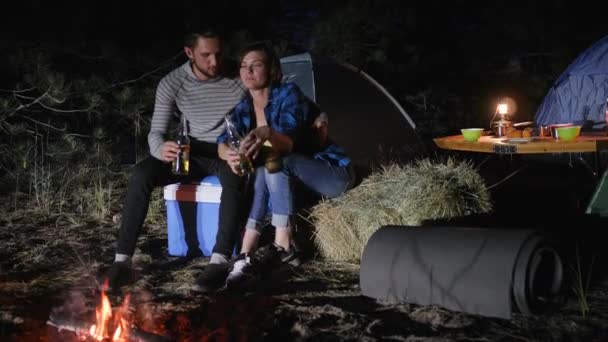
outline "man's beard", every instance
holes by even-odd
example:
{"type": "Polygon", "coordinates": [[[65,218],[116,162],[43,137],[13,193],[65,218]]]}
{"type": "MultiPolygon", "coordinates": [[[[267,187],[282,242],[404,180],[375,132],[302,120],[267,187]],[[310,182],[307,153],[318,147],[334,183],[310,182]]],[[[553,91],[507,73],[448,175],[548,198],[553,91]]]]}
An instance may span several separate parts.
{"type": "Polygon", "coordinates": [[[206,77],[209,78],[215,78],[219,76],[219,67],[216,67],[209,70],[205,70],[201,68],[200,68],[195,64],[193,63],[194,68],[195,68],[202,74],[206,77]],[[212,73],[208,72],[210,71],[214,72],[212,73]]]}

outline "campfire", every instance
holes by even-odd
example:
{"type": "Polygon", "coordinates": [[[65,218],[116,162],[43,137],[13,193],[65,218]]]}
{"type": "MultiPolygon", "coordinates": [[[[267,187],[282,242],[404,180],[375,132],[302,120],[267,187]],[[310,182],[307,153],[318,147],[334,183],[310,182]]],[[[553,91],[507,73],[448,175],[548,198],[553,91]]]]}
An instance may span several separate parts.
{"type": "Polygon", "coordinates": [[[139,342],[150,341],[167,341],[168,339],[162,336],[142,331],[132,325],[129,312],[130,295],[126,295],[120,306],[113,310],[110,300],[105,291],[101,290],[99,303],[95,311],[96,322],[93,324],[75,320],[51,316],[47,322],[47,324],[56,328],[60,331],[64,330],[73,332],[82,341],[126,342],[131,341],[139,342]]]}
{"type": "MultiPolygon", "coordinates": [[[[89,330],[90,337],[91,336],[99,341],[109,338],[111,331],[113,331],[111,341],[116,341],[120,342],[128,340],[129,331],[128,322],[125,317],[128,312],[130,297],[128,294],[112,319],[113,314],[111,304],[104,290],[101,293],[101,302],[96,311],[96,324],[93,324],[89,330]]],[[[107,289],[107,284],[103,287],[107,289]]]]}

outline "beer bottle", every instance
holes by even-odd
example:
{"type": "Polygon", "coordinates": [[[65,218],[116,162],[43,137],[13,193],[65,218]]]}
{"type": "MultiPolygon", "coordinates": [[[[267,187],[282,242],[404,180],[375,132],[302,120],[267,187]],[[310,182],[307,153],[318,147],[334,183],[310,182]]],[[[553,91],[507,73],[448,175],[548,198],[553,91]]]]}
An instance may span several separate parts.
{"type": "Polygon", "coordinates": [[[237,171],[241,176],[249,174],[254,172],[253,164],[250,158],[240,151],[240,147],[242,138],[235,126],[233,122],[232,122],[227,115],[225,118],[225,127],[229,138],[228,143],[231,149],[239,153],[239,166],[237,167],[237,171]]]}
{"type": "Polygon", "coordinates": [[[282,160],[280,155],[274,148],[269,140],[264,142],[262,147],[262,151],[265,158],[265,167],[268,173],[272,173],[279,172],[282,168],[282,160]]]}
{"type": "Polygon", "coordinates": [[[179,151],[177,157],[173,162],[172,169],[173,173],[177,175],[187,175],[189,171],[190,139],[188,133],[188,123],[183,113],[178,127],[178,133],[177,137],[176,142],[179,146],[179,151]]]}

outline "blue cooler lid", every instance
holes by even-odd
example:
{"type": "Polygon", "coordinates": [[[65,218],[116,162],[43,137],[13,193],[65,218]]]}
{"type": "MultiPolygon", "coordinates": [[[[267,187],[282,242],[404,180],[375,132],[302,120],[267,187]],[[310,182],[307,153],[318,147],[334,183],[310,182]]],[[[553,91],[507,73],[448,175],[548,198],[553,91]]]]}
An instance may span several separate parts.
{"type": "Polygon", "coordinates": [[[215,175],[211,175],[204,177],[201,182],[201,184],[204,184],[215,185],[219,186],[220,184],[219,178],[215,175]]]}

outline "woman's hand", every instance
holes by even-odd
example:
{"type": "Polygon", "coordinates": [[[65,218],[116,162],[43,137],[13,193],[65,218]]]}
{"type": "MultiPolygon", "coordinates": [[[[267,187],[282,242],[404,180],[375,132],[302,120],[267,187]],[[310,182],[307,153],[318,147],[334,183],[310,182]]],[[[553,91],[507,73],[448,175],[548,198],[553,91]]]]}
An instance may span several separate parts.
{"type": "Polygon", "coordinates": [[[176,142],[172,141],[167,141],[162,145],[161,156],[161,160],[165,162],[172,162],[176,159],[179,152],[180,151],[179,146],[176,142]]]}
{"type": "Polygon", "coordinates": [[[240,159],[239,152],[226,144],[223,143],[218,145],[218,153],[221,159],[225,160],[230,168],[232,172],[240,176],[241,174],[239,165],[240,159]]]}
{"type": "Polygon", "coordinates": [[[233,149],[229,149],[231,150],[227,153],[227,157],[226,161],[233,173],[234,173],[240,176],[242,175],[240,167],[240,157],[238,151],[237,151],[233,149]]]}
{"type": "Polygon", "coordinates": [[[328,139],[328,125],[327,121],[319,120],[315,120],[315,121],[312,126],[313,141],[314,141],[318,144],[319,148],[323,148],[326,146],[328,139]]]}

